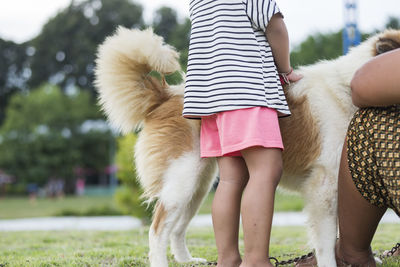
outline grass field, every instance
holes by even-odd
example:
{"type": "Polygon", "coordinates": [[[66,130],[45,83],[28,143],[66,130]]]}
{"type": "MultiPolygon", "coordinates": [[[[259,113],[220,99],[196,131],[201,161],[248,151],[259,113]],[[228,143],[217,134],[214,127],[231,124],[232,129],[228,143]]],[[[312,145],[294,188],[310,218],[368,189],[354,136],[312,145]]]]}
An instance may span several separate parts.
{"type": "Polygon", "coordinates": [[[12,219],[19,218],[40,217],[59,216],[65,213],[101,215],[101,213],[109,213],[103,215],[108,215],[113,212],[118,213],[117,207],[113,200],[113,196],[89,196],[77,197],[74,196],[70,197],[65,197],[60,199],[54,198],[37,198],[36,201],[32,202],[26,197],[13,197],[0,199],[0,219],[12,219]]]}
{"type": "MultiPolygon", "coordinates": [[[[0,199],[0,219],[9,219],[35,217],[44,217],[68,215],[119,215],[120,213],[112,195],[106,196],[101,196],[65,197],[61,199],[39,198],[34,202],[30,202],[27,197],[13,197],[0,199]]],[[[300,197],[293,195],[289,195],[278,192],[276,196],[275,211],[300,211],[303,207],[303,202],[300,197]]],[[[205,200],[199,212],[201,214],[209,214],[211,211],[212,200],[214,195],[211,191],[205,200]]]]}
{"type": "MultiPolygon", "coordinates": [[[[0,232],[0,267],[19,266],[137,266],[149,266],[147,257],[148,251],[147,238],[148,228],[132,231],[106,232],[0,232]]],[[[309,252],[306,242],[306,231],[304,227],[274,227],[272,232],[271,249],[271,255],[281,260],[286,260],[309,252]]],[[[194,257],[201,257],[214,262],[217,258],[213,233],[211,227],[208,228],[190,228],[188,232],[188,246],[194,257]]],[[[387,225],[380,225],[373,244],[374,251],[380,253],[384,250],[391,248],[396,240],[394,240],[394,233],[400,233],[400,225],[387,225]]],[[[400,257],[384,261],[383,267],[400,267],[400,257]]],[[[190,264],[177,264],[169,253],[170,266],[193,266],[190,264]]],[[[203,264],[194,266],[207,266],[203,264]]],[[[240,248],[243,249],[243,243],[240,248]]]]}
{"type": "MultiPolygon", "coordinates": [[[[107,232],[81,231],[39,232],[0,232],[0,267],[25,266],[148,266],[147,256],[148,252],[147,237],[149,229],[145,227],[135,231],[107,232]]],[[[36,203],[32,203],[26,198],[6,198],[0,199],[0,219],[53,216],[66,213],[67,212],[87,214],[91,210],[97,212],[106,211],[106,212],[118,210],[112,196],[90,196],[85,197],[68,197],[61,199],[37,199],[36,203]]],[[[271,255],[281,260],[285,260],[308,253],[306,230],[304,227],[273,227],[271,243],[271,255]]],[[[212,227],[206,228],[191,228],[188,233],[188,245],[194,257],[201,257],[214,262],[217,257],[212,227]]],[[[379,253],[392,247],[400,238],[400,225],[385,224],[380,226],[373,244],[373,249],[379,253]]],[[[297,211],[302,209],[303,201],[297,196],[283,194],[279,191],[276,197],[276,211],[297,211]]],[[[211,193],[206,199],[199,213],[210,213],[213,194],[211,193]]],[[[389,267],[400,266],[400,258],[385,261],[383,267],[389,267]]],[[[173,261],[173,257],[169,254],[170,266],[194,266],[190,264],[179,264],[173,261]]]]}

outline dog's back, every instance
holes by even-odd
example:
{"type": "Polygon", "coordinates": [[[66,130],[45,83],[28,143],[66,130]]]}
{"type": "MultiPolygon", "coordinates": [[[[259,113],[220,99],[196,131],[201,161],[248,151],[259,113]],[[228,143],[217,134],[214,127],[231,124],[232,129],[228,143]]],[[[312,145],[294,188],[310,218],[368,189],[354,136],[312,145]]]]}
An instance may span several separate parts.
{"type": "Polygon", "coordinates": [[[395,30],[388,30],[383,33],[372,37],[357,47],[352,48],[349,54],[340,57],[334,60],[322,61],[309,66],[302,67],[297,71],[305,77],[297,83],[291,85],[286,91],[286,95],[292,114],[291,116],[280,120],[280,125],[285,147],[283,152],[284,162],[284,177],[281,185],[298,191],[301,183],[306,180],[314,166],[322,163],[333,169],[337,169],[347,126],[356,109],[352,102],[350,85],[351,79],[358,68],[370,59],[375,56],[400,46],[400,32],[395,30]]]}
{"type": "Polygon", "coordinates": [[[285,188],[300,192],[306,201],[305,210],[308,215],[308,223],[310,235],[311,246],[315,248],[319,266],[335,266],[334,249],[337,230],[336,220],[337,216],[337,183],[339,163],[347,127],[356,109],[352,103],[351,96],[350,82],[356,70],[373,57],[390,50],[400,48],[400,31],[389,31],[372,37],[357,47],[350,50],[349,54],[330,61],[322,61],[313,65],[300,68],[299,73],[303,74],[304,78],[287,89],[287,99],[292,112],[291,117],[281,119],[280,124],[285,147],[283,154],[284,162],[284,173],[280,185],[285,188]]]}

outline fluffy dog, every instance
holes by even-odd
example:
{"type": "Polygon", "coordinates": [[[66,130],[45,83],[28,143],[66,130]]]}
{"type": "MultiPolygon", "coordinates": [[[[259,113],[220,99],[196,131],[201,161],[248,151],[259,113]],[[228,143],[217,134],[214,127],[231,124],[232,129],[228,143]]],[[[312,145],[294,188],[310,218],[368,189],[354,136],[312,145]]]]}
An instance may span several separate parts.
{"type": "MultiPolygon", "coordinates": [[[[216,163],[214,159],[201,159],[199,149],[199,137],[200,121],[184,119],[182,115],[184,85],[172,86],[147,74],[153,70],[163,74],[170,73],[180,70],[177,52],[149,29],[144,31],[130,30],[120,27],[114,35],[108,38],[99,48],[96,70],[96,84],[99,94],[99,100],[110,122],[124,133],[129,133],[138,128],[141,129],[135,148],[135,161],[139,179],[144,191],[144,196],[149,202],[156,201],[152,224],[149,233],[149,258],[151,266],[158,267],[168,266],[166,254],[169,239],[171,243],[171,250],[178,262],[205,261],[191,256],[185,244],[185,235],[188,224],[197,211],[203,199],[208,192],[216,176],[216,163]]],[[[335,266],[334,246],[337,234],[337,181],[339,161],[348,123],[356,109],[352,104],[351,98],[350,81],[355,71],[371,58],[381,53],[400,47],[400,31],[388,30],[371,38],[351,50],[349,54],[330,61],[322,61],[311,66],[301,67],[298,71],[305,78],[286,89],[287,99],[293,115],[279,120],[285,148],[283,155],[284,171],[280,186],[287,189],[299,192],[305,199],[311,245],[315,250],[319,266],[335,266]]]]}

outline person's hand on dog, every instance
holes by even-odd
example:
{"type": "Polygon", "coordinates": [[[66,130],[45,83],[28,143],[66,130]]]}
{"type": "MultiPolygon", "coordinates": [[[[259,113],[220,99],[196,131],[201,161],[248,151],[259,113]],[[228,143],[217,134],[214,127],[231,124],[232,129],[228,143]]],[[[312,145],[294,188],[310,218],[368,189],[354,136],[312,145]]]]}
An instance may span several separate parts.
{"type": "Polygon", "coordinates": [[[289,72],[283,73],[279,73],[279,75],[282,86],[288,85],[292,82],[296,82],[302,79],[303,77],[304,76],[295,72],[294,71],[292,67],[289,72]]]}
{"type": "Polygon", "coordinates": [[[303,77],[304,76],[293,71],[291,73],[287,75],[287,77],[290,83],[291,82],[296,82],[302,79],[303,77]]]}

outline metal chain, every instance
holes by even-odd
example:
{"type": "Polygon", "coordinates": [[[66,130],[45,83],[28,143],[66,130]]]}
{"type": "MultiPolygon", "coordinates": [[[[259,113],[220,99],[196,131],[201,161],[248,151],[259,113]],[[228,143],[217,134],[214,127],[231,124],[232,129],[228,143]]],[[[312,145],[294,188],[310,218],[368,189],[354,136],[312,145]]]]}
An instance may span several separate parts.
{"type": "MultiPolygon", "coordinates": [[[[274,257],[269,258],[275,261],[275,265],[276,267],[291,264],[296,263],[301,260],[314,256],[314,253],[312,252],[309,253],[289,260],[283,261],[279,261],[274,257]]],[[[398,243],[385,255],[381,255],[380,257],[381,259],[393,256],[400,248],[400,243],[398,243]]]]}
{"type": "Polygon", "coordinates": [[[278,261],[276,258],[272,257],[269,259],[272,259],[276,261],[275,264],[276,267],[281,266],[287,265],[291,264],[296,263],[301,260],[314,256],[314,253],[312,252],[309,253],[292,259],[282,261],[278,261]]]}
{"type": "MultiPolygon", "coordinates": [[[[275,261],[275,267],[287,265],[291,264],[296,263],[301,260],[314,256],[314,253],[312,252],[292,259],[280,261],[276,258],[275,257],[271,257],[268,259],[275,261]]],[[[381,255],[380,257],[381,259],[386,258],[392,256],[399,248],[400,250],[400,243],[398,243],[385,255],[381,255]]],[[[208,262],[207,261],[206,266],[216,266],[217,264],[217,262],[208,262]]],[[[196,264],[192,265],[190,266],[192,267],[199,266],[196,264]]],[[[0,265],[0,267],[2,267],[2,265],[0,265]]]]}
{"type": "Polygon", "coordinates": [[[400,243],[398,243],[385,255],[381,255],[380,257],[381,259],[386,258],[392,256],[393,256],[394,253],[399,249],[400,249],[400,243]]]}
{"type": "MultiPolygon", "coordinates": [[[[274,257],[270,257],[269,259],[275,261],[275,267],[282,266],[290,264],[296,263],[301,260],[314,256],[314,253],[312,252],[309,253],[292,259],[281,261],[274,257]]],[[[208,262],[207,261],[206,266],[216,266],[217,264],[217,262],[208,262]]],[[[195,265],[191,265],[191,267],[193,267],[197,266],[197,264],[195,265]]]]}
{"type": "Polygon", "coordinates": [[[190,267],[195,267],[201,265],[212,266],[216,266],[217,264],[217,262],[208,262],[204,263],[198,263],[190,265],[190,267]]]}
{"type": "MultiPolygon", "coordinates": [[[[275,261],[275,265],[276,267],[291,264],[296,263],[301,260],[314,256],[314,253],[312,252],[309,253],[289,260],[283,261],[278,261],[277,258],[273,257],[271,257],[269,258],[275,261]]],[[[381,255],[380,257],[381,259],[393,256],[400,248],[400,243],[398,243],[385,255],[381,255]]]]}

